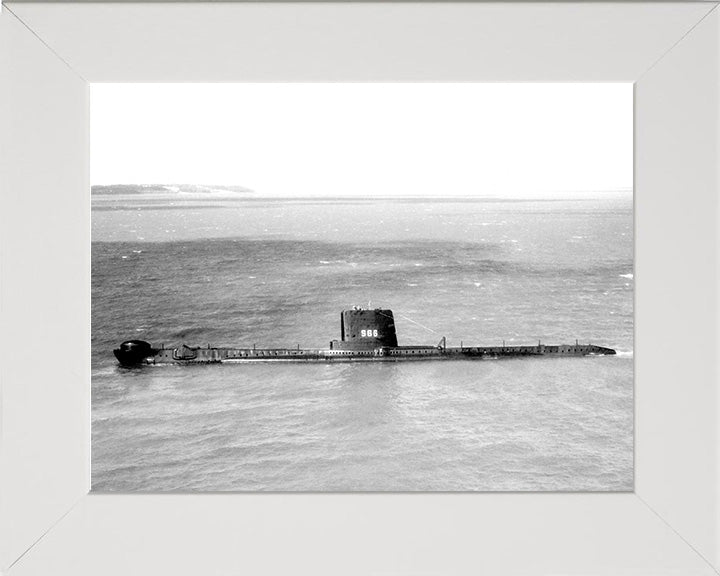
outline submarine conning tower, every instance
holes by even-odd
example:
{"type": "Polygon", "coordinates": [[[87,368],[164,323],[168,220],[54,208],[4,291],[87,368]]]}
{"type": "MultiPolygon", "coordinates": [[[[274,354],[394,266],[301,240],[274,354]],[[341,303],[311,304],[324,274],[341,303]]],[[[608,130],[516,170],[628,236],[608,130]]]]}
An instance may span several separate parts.
{"type": "Polygon", "coordinates": [[[363,309],[358,307],[341,312],[341,340],[334,340],[330,342],[330,348],[337,350],[366,350],[387,347],[397,347],[398,345],[393,313],[387,309],[363,309]]]}

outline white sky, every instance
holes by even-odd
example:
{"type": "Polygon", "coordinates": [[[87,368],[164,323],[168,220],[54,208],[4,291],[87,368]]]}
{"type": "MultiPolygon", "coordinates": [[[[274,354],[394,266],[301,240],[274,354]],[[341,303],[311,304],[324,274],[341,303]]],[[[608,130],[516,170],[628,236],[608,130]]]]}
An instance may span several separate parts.
{"type": "Polygon", "coordinates": [[[324,196],[367,195],[531,196],[558,193],[629,189],[632,185],[632,84],[93,84],[91,111],[91,179],[93,184],[229,184],[246,186],[265,196],[324,196]]]}

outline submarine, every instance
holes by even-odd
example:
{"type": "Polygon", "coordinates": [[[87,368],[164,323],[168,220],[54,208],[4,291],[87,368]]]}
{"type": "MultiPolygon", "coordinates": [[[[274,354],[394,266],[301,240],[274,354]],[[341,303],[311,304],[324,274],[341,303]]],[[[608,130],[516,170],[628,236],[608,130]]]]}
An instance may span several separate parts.
{"type": "Polygon", "coordinates": [[[444,336],[437,345],[421,345],[399,346],[393,312],[388,309],[365,309],[356,307],[341,312],[340,323],[341,338],[330,342],[328,348],[267,348],[195,347],[184,344],[176,348],[154,347],[148,342],[140,340],[129,340],[122,343],[113,353],[123,367],[164,364],[207,364],[241,362],[330,362],[452,360],[468,359],[473,360],[530,357],[576,357],[592,355],[616,355],[615,349],[588,344],[573,344],[547,345],[539,343],[535,346],[470,346],[448,347],[444,336]]]}

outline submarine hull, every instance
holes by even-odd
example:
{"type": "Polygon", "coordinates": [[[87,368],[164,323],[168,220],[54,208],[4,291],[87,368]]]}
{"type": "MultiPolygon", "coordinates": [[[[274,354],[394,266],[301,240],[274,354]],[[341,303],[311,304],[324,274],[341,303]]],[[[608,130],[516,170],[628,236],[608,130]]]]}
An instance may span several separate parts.
{"type": "Polygon", "coordinates": [[[192,347],[185,345],[175,348],[154,348],[150,343],[139,340],[127,340],[113,352],[122,366],[136,366],[146,364],[202,364],[232,362],[381,362],[429,360],[486,359],[533,357],[572,357],[592,355],[615,355],[614,349],[591,345],[558,345],[475,347],[447,347],[444,337],[437,346],[399,346],[396,331],[393,312],[387,309],[363,309],[358,307],[341,312],[341,338],[330,342],[329,348],[238,348],[192,347]]]}
{"type": "Polygon", "coordinates": [[[386,362],[436,360],[488,360],[508,358],[539,357],[572,357],[596,355],[615,355],[615,350],[594,345],[549,345],[528,346],[472,347],[401,346],[351,350],[345,349],[231,348],[204,348],[188,347],[153,349],[142,357],[136,354],[123,356],[117,349],[115,355],[123,366],[132,366],[152,364],[202,364],[256,362],[386,362]]]}

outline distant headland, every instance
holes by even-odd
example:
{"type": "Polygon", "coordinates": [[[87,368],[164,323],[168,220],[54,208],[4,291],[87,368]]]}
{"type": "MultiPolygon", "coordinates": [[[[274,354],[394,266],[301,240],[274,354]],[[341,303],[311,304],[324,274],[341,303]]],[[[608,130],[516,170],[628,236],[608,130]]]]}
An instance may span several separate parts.
{"type": "Polygon", "coordinates": [[[214,194],[221,193],[226,194],[230,193],[235,194],[253,194],[254,191],[246,187],[235,185],[207,185],[185,184],[112,184],[110,185],[93,185],[91,188],[92,195],[132,195],[155,194],[214,194]]]}

